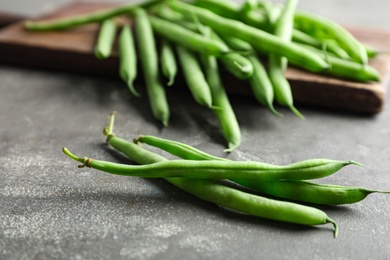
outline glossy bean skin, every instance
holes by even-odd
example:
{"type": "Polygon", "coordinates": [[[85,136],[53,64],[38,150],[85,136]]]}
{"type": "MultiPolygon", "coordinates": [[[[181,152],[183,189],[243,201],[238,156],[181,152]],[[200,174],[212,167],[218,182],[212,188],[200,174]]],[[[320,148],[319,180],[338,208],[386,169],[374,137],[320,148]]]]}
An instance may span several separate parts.
{"type": "Polygon", "coordinates": [[[241,130],[238,121],[227,94],[219,74],[219,70],[217,60],[215,57],[208,55],[209,56],[203,55],[201,58],[207,81],[210,87],[212,97],[214,106],[220,109],[214,109],[213,111],[217,119],[223,135],[227,143],[227,148],[223,151],[227,152],[231,152],[239,146],[241,142],[241,130]]]}
{"type": "MultiPolygon", "coordinates": [[[[330,223],[334,226],[334,236],[337,237],[338,233],[338,225],[322,211],[312,207],[300,205],[295,203],[278,201],[247,193],[230,187],[217,180],[206,180],[178,178],[165,178],[168,182],[184,191],[189,193],[203,200],[244,213],[260,217],[297,224],[308,225],[320,225],[330,223]]],[[[167,161],[164,157],[144,149],[137,145],[114,135],[108,129],[107,133],[107,143],[116,150],[126,155],[132,160],[139,164],[150,164],[167,161]]]]}
{"type": "Polygon", "coordinates": [[[177,44],[188,48],[194,51],[202,53],[219,57],[229,52],[229,50],[225,45],[220,42],[203,36],[188,29],[174,23],[154,16],[150,16],[150,20],[154,31],[162,37],[167,39],[177,44]]]}
{"type": "Polygon", "coordinates": [[[177,54],[185,80],[196,102],[204,106],[211,108],[212,106],[212,98],[210,88],[205,77],[200,64],[198,58],[195,53],[184,47],[177,45],[176,48],[177,54]]]}
{"type": "Polygon", "coordinates": [[[116,34],[116,24],[114,20],[112,19],[107,19],[102,22],[98,35],[96,45],[94,50],[95,56],[99,59],[104,59],[108,58],[111,54],[112,49],[114,40],[115,40],[116,34]]]}
{"type": "MultiPolygon", "coordinates": [[[[249,77],[253,74],[253,67],[250,61],[244,56],[239,53],[232,51],[230,51],[225,54],[218,57],[223,65],[231,74],[240,79],[245,79],[249,77]]],[[[185,19],[181,15],[176,12],[169,10],[165,8],[161,8],[157,13],[158,16],[163,18],[169,21],[179,24],[184,27],[192,31],[197,32],[205,36],[204,32],[200,31],[203,26],[204,29],[204,26],[200,24],[196,24],[185,19]]],[[[217,41],[224,45],[225,45],[226,49],[230,50],[229,46],[225,43],[223,39],[212,30],[208,30],[209,38],[213,40],[217,41]]]]}
{"type": "Polygon", "coordinates": [[[295,14],[294,21],[294,27],[318,39],[327,39],[331,38],[348,53],[351,58],[357,62],[362,64],[366,64],[368,60],[367,52],[362,44],[358,41],[345,29],[336,23],[330,20],[320,16],[305,12],[300,11],[295,14]]]}
{"type": "Polygon", "coordinates": [[[134,19],[135,17],[135,28],[141,64],[143,71],[145,82],[145,84],[152,112],[155,118],[161,121],[164,126],[168,125],[170,114],[170,110],[169,108],[165,90],[160,81],[158,55],[155,40],[148,16],[143,9],[140,8],[135,11],[134,19]]]}
{"type": "Polygon", "coordinates": [[[295,201],[299,201],[316,204],[329,205],[339,205],[356,203],[366,198],[370,193],[390,193],[390,192],[371,190],[360,187],[319,184],[311,182],[298,180],[285,180],[265,182],[255,182],[243,180],[233,180],[236,182],[244,186],[252,189],[256,191],[277,197],[295,201]]]}
{"type": "Polygon", "coordinates": [[[137,75],[137,54],[133,34],[131,29],[129,25],[124,25],[121,30],[118,40],[118,45],[119,67],[119,74],[121,78],[127,85],[131,93],[135,96],[139,97],[140,93],[135,89],[133,83],[137,75]]]}
{"type": "Polygon", "coordinates": [[[330,54],[325,54],[324,52],[310,46],[304,46],[309,51],[315,52],[319,55],[328,60],[330,66],[329,70],[323,72],[323,74],[330,75],[360,82],[367,82],[371,81],[378,82],[382,79],[379,73],[376,69],[369,65],[365,65],[355,62],[351,60],[345,60],[337,57],[330,54]]]}
{"type": "MultiPolygon", "coordinates": [[[[291,89],[289,82],[285,76],[285,70],[287,67],[287,60],[284,55],[272,54],[272,52],[269,56],[269,75],[274,91],[275,96],[275,100],[281,105],[289,107],[298,117],[304,119],[304,117],[294,106],[293,97],[291,89]]],[[[287,42],[291,42],[292,33],[293,29],[293,20],[296,7],[298,0],[288,0],[285,5],[279,17],[274,25],[274,34],[279,37],[280,37],[281,41],[287,42]]]]}
{"type": "Polygon", "coordinates": [[[171,154],[187,160],[225,160],[225,159],[213,156],[207,153],[201,151],[189,145],[183,143],[157,137],[148,135],[142,135],[135,139],[134,140],[135,144],[144,143],[154,147],[157,147],[171,154]]]}
{"type": "Polygon", "coordinates": [[[249,58],[253,65],[254,71],[253,75],[249,78],[249,82],[253,93],[255,97],[259,102],[265,106],[274,114],[281,117],[281,114],[275,110],[273,103],[274,101],[274,92],[273,87],[268,74],[264,66],[259,58],[253,55],[250,55],[249,58]]]}
{"type": "Polygon", "coordinates": [[[220,34],[227,34],[244,40],[248,42],[257,50],[276,54],[286,56],[289,60],[293,60],[300,64],[300,66],[310,71],[319,72],[317,71],[322,71],[328,68],[328,64],[320,57],[311,53],[307,53],[302,47],[292,43],[283,42],[277,37],[268,33],[247,25],[241,22],[230,19],[227,19],[217,15],[208,10],[177,1],[171,1],[167,3],[172,9],[187,15],[195,14],[202,24],[209,26],[220,34]]]}
{"type": "Polygon", "coordinates": [[[357,163],[350,161],[340,161],[321,159],[316,159],[305,161],[283,166],[274,165],[265,163],[245,161],[246,162],[233,161],[209,160],[198,161],[194,160],[174,160],[148,165],[138,166],[122,164],[98,160],[86,157],[82,158],[74,155],[64,147],[64,153],[76,161],[82,163],[81,167],[88,167],[112,174],[126,176],[135,176],[147,178],[170,178],[174,177],[187,178],[210,179],[232,179],[255,180],[260,181],[286,179],[299,180],[315,179],[325,177],[338,171],[345,166],[357,163]]]}
{"type": "Polygon", "coordinates": [[[132,13],[135,9],[139,7],[148,8],[162,1],[160,0],[147,0],[140,4],[134,4],[124,5],[104,10],[97,11],[86,14],[79,15],[58,19],[46,21],[27,21],[25,24],[25,28],[29,30],[40,31],[61,30],[70,29],[82,25],[93,23],[98,23],[103,21],[123,14],[127,14],[132,13]]]}
{"type": "Polygon", "coordinates": [[[177,65],[173,47],[171,43],[169,41],[165,40],[161,40],[161,52],[160,56],[161,68],[162,74],[168,79],[167,86],[172,86],[174,82],[175,78],[177,74],[177,65]]]}
{"type": "MultiPolygon", "coordinates": [[[[236,52],[231,52],[224,55],[219,58],[222,63],[227,70],[233,75],[237,78],[242,79],[246,79],[250,78],[253,74],[253,66],[250,60],[246,57],[236,52]]],[[[216,33],[212,31],[210,37],[213,39],[217,40],[226,44],[221,37],[219,37],[216,33]]],[[[227,44],[226,46],[229,48],[227,44]]]]}
{"type": "Polygon", "coordinates": [[[292,40],[295,42],[305,44],[316,48],[322,50],[326,49],[325,50],[336,55],[337,56],[342,59],[350,59],[350,57],[346,51],[337,45],[332,42],[328,41],[321,41],[307,34],[296,29],[293,32],[292,36],[292,40]]]}

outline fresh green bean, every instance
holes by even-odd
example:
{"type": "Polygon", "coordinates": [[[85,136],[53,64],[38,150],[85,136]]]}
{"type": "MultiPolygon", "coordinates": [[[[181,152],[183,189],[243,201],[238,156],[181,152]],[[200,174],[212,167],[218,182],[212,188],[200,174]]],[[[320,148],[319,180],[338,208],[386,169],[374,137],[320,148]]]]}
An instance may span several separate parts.
{"type": "MultiPolygon", "coordinates": [[[[287,66],[287,59],[282,55],[271,53],[269,56],[269,75],[274,91],[276,101],[281,105],[289,107],[298,117],[304,119],[304,117],[295,107],[293,103],[293,97],[290,85],[285,75],[285,70],[287,66]]],[[[290,42],[291,40],[293,25],[293,20],[296,7],[298,0],[287,0],[285,6],[275,24],[274,32],[276,36],[280,37],[281,41],[290,42]]]]}
{"type": "Polygon", "coordinates": [[[218,64],[216,58],[212,56],[204,55],[201,57],[207,81],[209,84],[213,101],[213,105],[219,108],[214,110],[214,113],[219,123],[221,130],[222,134],[227,142],[227,147],[224,152],[231,152],[239,146],[241,142],[241,132],[240,127],[233,109],[230,102],[229,98],[226,92],[219,74],[218,64]]]}
{"type": "Polygon", "coordinates": [[[239,38],[235,37],[231,37],[230,35],[220,34],[219,33],[219,37],[229,46],[229,48],[235,51],[239,51],[246,52],[249,54],[247,55],[254,54],[255,52],[255,51],[251,45],[247,42],[239,38]]]}
{"type": "Polygon", "coordinates": [[[337,45],[330,41],[320,41],[313,37],[307,34],[296,29],[294,31],[293,29],[292,40],[295,42],[304,44],[320,49],[325,49],[330,52],[343,59],[350,59],[350,58],[347,52],[343,49],[337,45]]]}
{"type": "Polygon", "coordinates": [[[167,86],[169,86],[173,85],[177,72],[177,65],[173,47],[169,41],[162,39],[161,42],[161,56],[160,60],[161,64],[161,70],[163,75],[168,79],[167,86]]]}
{"type": "Polygon", "coordinates": [[[196,54],[192,52],[183,46],[177,45],[176,49],[184,77],[188,87],[189,87],[190,91],[196,102],[204,106],[211,108],[212,106],[212,98],[210,88],[208,84],[196,54]]]}
{"type": "Polygon", "coordinates": [[[131,93],[135,96],[139,97],[140,93],[135,89],[133,83],[137,75],[137,53],[135,47],[134,39],[133,34],[129,25],[124,25],[119,35],[118,43],[119,63],[119,72],[121,78],[127,85],[131,93]]]}
{"type": "Polygon", "coordinates": [[[213,156],[207,153],[201,151],[189,145],[183,143],[157,137],[148,135],[141,135],[133,141],[137,144],[141,143],[145,143],[152,146],[157,147],[179,157],[183,159],[192,160],[225,160],[225,159],[218,157],[213,156]]]}
{"type": "Polygon", "coordinates": [[[238,161],[202,160],[204,161],[186,160],[174,160],[148,165],[138,166],[115,163],[85,157],[81,158],[71,153],[68,149],[64,148],[63,152],[72,159],[81,163],[80,167],[88,167],[112,174],[127,176],[135,176],[147,178],[167,178],[178,177],[208,179],[237,179],[263,181],[284,179],[303,180],[321,178],[332,174],[346,166],[358,163],[351,161],[340,161],[324,159],[317,159],[307,160],[292,164],[283,166],[274,165],[265,163],[246,161],[242,162],[238,161]]]}
{"type": "Polygon", "coordinates": [[[99,59],[104,59],[108,58],[111,54],[111,52],[116,35],[116,23],[114,19],[107,19],[102,22],[98,35],[97,41],[94,52],[95,52],[95,56],[99,59]]]}
{"type": "Polygon", "coordinates": [[[170,116],[170,112],[166,96],[165,90],[160,81],[159,72],[159,65],[156,46],[152,28],[150,24],[148,16],[143,9],[140,8],[135,11],[134,19],[135,17],[135,25],[138,47],[140,55],[140,58],[150,104],[154,117],[161,121],[163,125],[167,126],[170,116]]]}
{"type": "Polygon", "coordinates": [[[325,61],[317,55],[313,55],[312,53],[307,53],[304,48],[293,43],[282,42],[278,37],[247,25],[241,22],[230,19],[227,19],[217,15],[208,10],[178,1],[169,1],[167,4],[174,10],[178,11],[186,15],[196,15],[202,24],[209,26],[215,30],[218,34],[228,34],[242,39],[250,43],[256,49],[285,56],[289,59],[301,64],[301,67],[305,68],[310,71],[323,71],[329,67],[325,61]]]}
{"type": "Polygon", "coordinates": [[[249,82],[253,93],[258,102],[259,102],[265,106],[273,113],[278,116],[281,116],[281,114],[275,110],[273,103],[274,101],[274,92],[273,87],[266,70],[263,65],[259,58],[253,55],[250,55],[249,58],[253,65],[254,71],[253,75],[249,78],[249,82]]]}
{"type": "MultiPolygon", "coordinates": [[[[372,193],[385,193],[389,195],[390,191],[369,190],[364,188],[358,187],[320,184],[299,180],[288,180],[266,181],[265,182],[249,180],[232,179],[232,181],[237,183],[243,186],[265,194],[286,199],[318,204],[331,205],[349,204],[358,202],[362,200],[372,193]]],[[[211,155],[193,147],[183,143],[152,136],[141,136],[133,141],[137,143],[141,142],[158,148],[184,159],[191,160],[216,160],[227,161],[227,159],[211,155]]]]}
{"type": "MultiPolygon", "coordinates": [[[[203,200],[244,213],[264,218],[305,225],[318,225],[330,223],[334,226],[334,236],[337,237],[338,233],[338,225],[322,211],[315,208],[301,205],[294,203],[274,200],[236,190],[216,180],[205,180],[177,178],[166,178],[166,180],[175,186],[203,200]]],[[[112,134],[113,120],[111,120],[110,125],[105,132],[108,144],[118,151],[123,153],[136,163],[143,164],[149,164],[167,161],[164,157],[144,149],[137,145],[112,134]]]]}
{"type": "Polygon", "coordinates": [[[306,12],[301,11],[295,13],[294,22],[294,27],[318,39],[332,39],[347,52],[352,59],[359,63],[366,64],[368,60],[367,53],[364,47],[354,36],[341,26],[333,21],[320,16],[316,15],[306,12]]]}
{"type": "Polygon", "coordinates": [[[309,52],[310,51],[315,52],[321,56],[325,59],[326,58],[331,66],[329,70],[322,72],[325,74],[356,81],[364,82],[373,81],[380,82],[380,75],[378,71],[374,68],[368,65],[364,65],[350,60],[346,60],[330,55],[325,54],[321,51],[310,46],[305,46],[309,52]]]}
{"type": "Polygon", "coordinates": [[[291,200],[317,204],[330,205],[339,205],[356,203],[366,198],[370,193],[390,193],[389,191],[371,190],[359,187],[321,184],[306,181],[296,180],[283,180],[277,181],[257,182],[242,180],[235,180],[235,182],[259,192],[274,196],[291,200]]]}
{"type": "MultiPolygon", "coordinates": [[[[239,53],[235,52],[230,52],[220,57],[219,59],[226,69],[231,73],[237,78],[242,79],[246,79],[252,76],[253,74],[253,66],[249,59],[239,53]]],[[[214,39],[224,43],[225,44],[221,37],[219,37],[216,33],[212,31],[211,35],[211,39],[214,39]]]]}
{"type": "Polygon", "coordinates": [[[208,54],[208,55],[221,56],[229,52],[229,50],[225,45],[220,42],[203,36],[188,29],[174,23],[154,16],[150,16],[150,21],[152,25],[154,31],[161,36],[179,45],[181,45],[190,49],[197,52],[208,54]]]}
{"type": "Polygon", "coordinates": [[[148,8],[162,1],[160,0],[147,0],[142,3],[123,5],[112,8],[109,8],[105,10],[100,10],[86,14],[77,15],[75,16],[52,20],[44,21],[27,21],[25,24],[25,28],[29,30],[41,31],[58,30],[63,30],[73,28],[82,25],[92,23],[97,23],[120,15],[132,13],[135,8],[139,7],[148,8]]]}
{"type": "Polygon", "coordinates": [[[240,5],[237,3],[233,1],[210,0],[196,0],[192,3],[196,6],[207,9],[217,14],[225,17],[231,19],[237,19],[239,15],[240,9],[240,5]]]}
{"type": "MultiPolygon", "coordinates": [[[[231,51],[219,57],[219,59],[227,70],[231,73],[236,77],[240,79],[245,79],[249,77],[253,74],[253,67],[250,61],[244,56],[237,52],[231,51]]],[[[200,27],[205,27],[197,21],[195,21],[195,24],[186,20],[178,14],[172,10],[168,10],[165,8],[161,8],[157,13],[158,16],[163,18],[171,22],[174,22],[192,31],[195,31],[203,35],[205,34],[199,31],[200,27]]],[[[230,49],[229,48],[220,36],[215,33],[215,32],[210,30],[209,35],[210,39],[217,41],[224,45],[226,49],[230,49]]],[[[193,19],[196,20],[196,15],[193,19]]]]}

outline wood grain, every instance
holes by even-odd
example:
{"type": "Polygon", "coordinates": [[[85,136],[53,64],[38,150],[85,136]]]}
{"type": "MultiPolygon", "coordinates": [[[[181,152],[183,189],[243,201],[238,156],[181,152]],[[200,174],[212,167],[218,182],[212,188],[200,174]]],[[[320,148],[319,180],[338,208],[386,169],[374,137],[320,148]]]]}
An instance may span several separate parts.
{"type": "MultiPolygon", "coordinates": [[[[9,25],[0,31],[0,63],[28,66],[41,69],[61,70],[103,76],[118,77],[118,57],[115,49],[111,58],[104,60],[97,60],[93,54],[93,50],[99,25],[95,24],[84,25],[74,29],[57,32],[33,32],[25,30],[23,26],[25,20],[9,25]]],[[[381,83],[360,83],[311,73],[294,68],[288,68],[286,75],[291,84],[295,102],[324,108],[352,111],[360,113],[376,114],[382,111],[384,105],[390,70],[390,56],[384,54],[370,61],[370,65],[377,69],[381,76],[381,83]]],[[[379,50],[387,51],[390,44],[390,32],[383,29],[363,28],[359,27],[353,28],[348,27],[352,34],[363,42],[371,45],[379,50]]],[[[39,17],[35,20],[47,20],[67,17],[80,14],[112,7],[112,4],[75,3],[43,17],[39,17]]],[[[238,94],[251,95],[250,89],[247,82],[234,79],[230,74],[223,73],[230,94],[238,94]]]]}

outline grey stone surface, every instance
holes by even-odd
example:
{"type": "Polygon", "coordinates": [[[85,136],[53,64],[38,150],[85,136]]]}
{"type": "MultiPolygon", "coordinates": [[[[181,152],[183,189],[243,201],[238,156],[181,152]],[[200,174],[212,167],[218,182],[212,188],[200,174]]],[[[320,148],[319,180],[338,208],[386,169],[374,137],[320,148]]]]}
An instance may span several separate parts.
{"type": "MultiPolygon", "coordinates": [[[[285,116],[277,118],[248,98],[232,97],[232,102],[242,129],[243,137],[241,147],[228,156],[223,153],[224,144],[214,117],[211,112],[196,105],[186,91],[170,87],[168,94],[173,116],[168,128],[162,128],[152,117],[145,97],[139,99],[131,97],[124,85],[118,81],[59,72],[41,71],[0,64],[0,259],[255,259],[390,259],[390,196],[374,193],[358,204],[335,207],[322,207],[340,226],[340,236],[334,240],[331,225],[305,227],[250,217],[223,209],[190,196],[162,180],[152,180],[115,176],[88,169],[78,169],[77,164],[62,154],[61,148],[65,146],[80,155],[126,163],[130,162],[107,146],[101,132],[111,111],[117,110],[116,134],[129,139],[142,134],[151,134],[184,142],[219,156],[226,156],[234,160],[255,160],[278,164],[286,164],[305,159],[320,157],[335,159],[351,159],[364,163],[365,167],[351,166],[321,181],[329,183],[362,186],[375,189],[390,190],[390,112],[388,104],[380,115],[371,117],[336,111],[324,110],[301,106],[297,106],[306,117],[304,122],[287,110],[281,109],[285,116]]],[[[390,22],[383,10],[389,10],[390,3],[386,1],[302,1],[301,5],[353,24],[372,24],[390,27],[390,22]]],[[[17,1],[7,1],[15,6],[17,1]]],[[[38,5],[49,1],[40,0],[38,5]]]]}

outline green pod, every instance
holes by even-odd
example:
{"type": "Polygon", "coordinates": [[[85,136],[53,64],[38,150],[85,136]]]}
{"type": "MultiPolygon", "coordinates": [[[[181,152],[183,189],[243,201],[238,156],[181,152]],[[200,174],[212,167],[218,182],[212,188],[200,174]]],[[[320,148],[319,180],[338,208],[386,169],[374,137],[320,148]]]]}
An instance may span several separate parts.
{"type": "Polygon", "coordinates": [[[186,83],[189,88],[192,95],[196,101],[198,103],[204,106],[211,108],[212,106],[212,98],[210,88],[207,82],[204,74],[198,60],[197,56],[191,51],[184,47],[178,45],[176,48],[177,54],[186,83]]]}
{"type": "Polygon", "coordinates": [[[196,15],[200,22],[205,25],[209,26],[221,35],[222,34],[228,34],[246,41],[252,45],[257,50],[273,53],[287,57],[289,60],[293,60],[304,68],[310,71],[316,71],[314,72],[322,71],[328,68],[328,64],[316,54],[306,52],[304,48],[295,44],[281,41],[278,37],[264,31],[257,29],[235,20],[224,18],[215,14],[210,11],[178,1],[171,1],[166,3],[173,9],[186,15],[196,15]]]}
{"type": "Polygon", "coordinates": [[[114,20],[112,19],[107,19],[102,22],[98,35],[96,45],[94,50],[95,56],[99,59],[104,59],[108,58],[111,54],[112,48],[116,35],[116,24],[114,20]]]}
{"type": "Polygon", "coordinates": [[[231,152],[239,146],[241,142],[241,132],[240,127],[238,121],[220,77],[219,73],[218,64],[216,58],[211,56],[204,56],[204,54],[201,58],[207,81],[210,87],[212,97],[213,101],[213,105],[219,108],[213,110],[214,113],[218,121],[222,134],[227,142],[227,149],[224,150],[227,152],[231,152]]]}
{"type": "MultiPolygon", "coordinates": [[[[351,60],[346,60],[327,54],[322,51],[312,47],[308,46],[302,45],[309,51],[316,53],[325,59],[327,59],[330,65],[330,68],[322,73],[328,75],[334,76],[346,79],[362,82],[367,82],[371,81],[380,82],[380,74],[376,69],[369,65],[365,65],[355,62],[351,60]]],[[[296,65],[295,63],[292,64],[296,65]]]]}
{"type": "Polygon", "coordinates": [[[108,173],[116,175],[129,176],[134,176],[148,178],[172,178],[176,177],[183,178],[214,179],[240,179],[261,181],[287,179],[298,180],[302,180],[320,178],[333,174],[345,166],[356,163],[352,161],[340,161],[320,159],[316,159],[283,166],[257,162],[248,162],[212,160],[194,161],[196,160],[175,160],[142,166],[137,166],[103,161],[90,158],[86,158],[77,157],[65,148],[64,153],[74,160],[83,163],[81,167],[85,166],[108,173]]]}
{"type": "Polygon", "coordinates": [[[190,160],[225,160],[225,159],[218,157],[213,156],[209,154],[199,150],[189,145],[183,143],[157,137],[148,135],[142,135],[135,139],[134,140],[135,143],[144,143],[154,147],[157,147],[173,155],[175,155],[183,159],[190,160]]]}
{"type": "Polygon", "coordinates": [[[154,31],[162,37],[167,39],[177,44],[188,48],[194,51],[209,55],[211,55],[219,57],[229,52],[229,50],[226,45],[220,42],[203,36],[188,29],[167,20],[152,16],[150,16],[150,21],[152,25],[154,31]]]}
{"type": "Polygon", "coordinates": [[[333,40],[348,53],[351,58],[355,61],[362,64],[367,64],[368,60],[367,52],[362,44],[350,33],[344,28],[335,22],[320,16],[305,12],[300,11],[295,13],[294,22],[294,27],[320,40],[325,39],[331,39],[333,40]]]}
{"type": "Polygon", "coordinates": [[[111,8],[106,9],[79,15],[57,19],[45,21],[27,21],[25,24],[25,28],[29,30],[38,31],[63,30],[70,29],[79,26],[92,23],[99,23],[105,20],[110,19],[117,16],[125,14],[133,13],[135,9],[140,7],[145,8],[149,8],[162,1],[160,0],[147,0],[142,3],[135,4],[121,5],[117,7],[111,8]]]}
{"type": "Polygon", "coordinates": [[[137,54],[135,46],[133,34],[129,25],[124,25],[119,35],[118,44],[119,66],[119,73],[122,80],[127,83],[128,88],[133,95],[139,97],[140,93],[135,90],[133,83],[137,75],[137,54]]]}
{"type": "Polygon", "coordinates": [[[258,102],[259,102],[265,106],[273,113],[276,115],[281,116],[281,114],[275,110],[273,103],[274,101],[274,92],[273,87],[266,70],[261,61],[256,56],[252,55],[248,57],[253,64],[254,70],[253,76],[249,78],[249,82],[253,93],[258,102]]]}
{"type": "Polygon", "coordinates": [[[154,37],[147,13],[142,9],[140,8],[135,11],[134,20],[135,18],[135,28],[140,58],[144,76],[146,88],[152,112],[155,118],[161,121],[164,126],[168,125],[170,114],[170,112],[166,95],[165,89],[160,81],[159,68],[159,64],[155,40],[154,37]]]}
{"type": "MultiPolygon", "coordinates": [[[[227,70],[231,73],[237,78],[242,79],[246,79],[252,76],[253,72],[253,66],[252,64],[248,58],[236,52],[230,52],[220,57],[219,59],[227,70]]],[[[226,44],[222,39],[222,38],[218,36],[215,32],[212,32],[210,37],[213,39],[217,40],[226,44]]],[[[227,47],[228,48],[229,48],[228,44],[227,47]]]]}
{"type": "MultiPolygon", "coordinates": [[[[166,178],[167,181],[184,191],[189,193],[203,200],[244,213],[259,217],[296,224],[307,225],[320,225],[330,223],[335,227],[334,236],[337,237],[338,233],[338,225],[322,211],[315,208],[294,203],[274,200],[251,194],[232,188],[216,180],[189,179],[183,178],[166,178]]],[[[167,161],[164,157],[144,149],[137,145],[127,141],[114,135],[109,135],[107,142],[116,150],[125,154],[132,160],[140,164],[150,164],[163,162],[167,161]]]]}
{"type": "Polygon", "coordinates": [[[246,187],[262,193],[285,199],[310,203],[328,205],[339,205],[356,203],[366,198],[370,193],[390,193],[385,191],[371,190],[359,187],[345,186],[323,184],[319,184],[306,181],[294,180],[287,180],[263,182],[256,182],[244,180],[233,180],[236,182],[246,187]]]}
{"type": "Polygon", "coordinates": [[[161,48],[160,61],[162,74],[168,79],[167,86],[172,86],[174,82],[175,78],[177,74],[177,65],[173,47],[170,42],[169,42],[165,40],[161,40],[161,48]]]}

